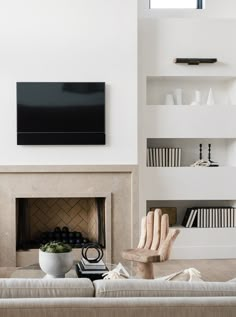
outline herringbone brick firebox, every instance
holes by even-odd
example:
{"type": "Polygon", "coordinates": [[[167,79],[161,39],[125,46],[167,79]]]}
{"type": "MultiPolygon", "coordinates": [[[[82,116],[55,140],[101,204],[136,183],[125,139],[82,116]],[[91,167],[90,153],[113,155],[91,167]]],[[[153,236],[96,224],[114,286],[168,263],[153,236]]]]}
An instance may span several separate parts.
{"type": "MultiPolygon", "coordinates": [[[[47,235],[50,235],[50,240],[54,240],[53,236],[55,229],[68,227],[71,236],[65,236],[63,241],[72,244],[76,244],[76,241],[73,237],[73,233],[78,233],[82,235],[82,237],[91,242],[101,242],[105,236],[105,223],[101,223],[105,218],[105,199],[99,198],[100,203],[98,207],[98,198],[22,198],[17,200],[17,233],[18,231],[17,238],[21,241],[17,241],[18,249],[25,248],[37,248],[39,244],[47,242],[47,235]]],[[[83,243],[82,239],[79,243],[83,243]]],[[[101,244],[105,244],[104,240],[101,244]]]]}

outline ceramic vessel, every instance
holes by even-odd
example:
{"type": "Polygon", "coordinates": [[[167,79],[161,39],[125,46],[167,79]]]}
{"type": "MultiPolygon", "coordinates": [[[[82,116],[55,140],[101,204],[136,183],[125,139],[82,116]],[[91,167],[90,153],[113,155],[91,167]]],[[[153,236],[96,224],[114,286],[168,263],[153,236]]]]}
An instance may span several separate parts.
{"type": "Polygon", "coordinates": [[[191,104],[192,105],[200,105],[201,103],[201,92],[198,90],[196,90],[195,93],[195,98],[191,104]]]}
{"type": "Polygon", "coordinates": [[[41,270],[47,274],[44,278],[64,278],[66,273],[72,268],[73,263],[73,259],[72,252],[58,253],[52,253],[44,252],[39,249],[39,263],[41,270]]]}
{"type": "Polygon", "coordinates": [[[213,93],[212,88],[210,88],[207,100],[207,105],[214,105],[215,103],[213,93]]]}
{"type": "Polygon", "coordinates": [[[176,105],[183,105],[183,93],[181,88],[177,88],[179,89],[175,89],[175,95],[176,105]]]}
{"type": "Polygon", "coordinates": [[[174,105],[175,103],[174,102],[174,98],[172,94],[167,94],[165,97],[165,105],[174,105]]]}

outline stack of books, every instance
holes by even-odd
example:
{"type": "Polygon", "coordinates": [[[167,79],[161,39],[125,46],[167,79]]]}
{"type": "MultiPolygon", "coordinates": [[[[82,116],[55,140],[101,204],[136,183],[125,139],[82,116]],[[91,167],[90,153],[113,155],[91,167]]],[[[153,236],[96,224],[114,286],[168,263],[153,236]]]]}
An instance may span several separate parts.
{"type": "Polygon", "coordinates": [[[150,167],[180,167],[181,165],[181,149],[179,148],[157,148],[149,147],[151,148],[147,148],[147,166],[150,167]]]}
{"type": "Polygon", "coordinates": [[[103,274],[108,272],[108,270],[104,262],[101,259],[100,261],[96,263],[92,263],[87,260],[83,258],[76,264],[76,270],[78,277],[82,278],[80,277],[88,278],[93,281],[94,280],[101,279],[103,278],[103,274]]]}
{"type": "Polygon", "coordinates": [[[203,228],[221,228],[236,227],[236,208],[232,207],[198,207],[194,208],[187,208],[182,224],[182,226],[184,226],[188,228],[194,227],[203,228]]]}

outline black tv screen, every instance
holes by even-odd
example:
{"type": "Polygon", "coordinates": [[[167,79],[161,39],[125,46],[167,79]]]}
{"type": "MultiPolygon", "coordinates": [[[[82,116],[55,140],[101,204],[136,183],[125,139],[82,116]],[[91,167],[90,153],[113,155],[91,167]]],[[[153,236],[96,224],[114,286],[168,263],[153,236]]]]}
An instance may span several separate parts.
{"type": "Polygon", "coordinates": [[[99,82],[17,82],[17,145],[38,145],[91,144],[105,144],[105,82],[99,82]]]}

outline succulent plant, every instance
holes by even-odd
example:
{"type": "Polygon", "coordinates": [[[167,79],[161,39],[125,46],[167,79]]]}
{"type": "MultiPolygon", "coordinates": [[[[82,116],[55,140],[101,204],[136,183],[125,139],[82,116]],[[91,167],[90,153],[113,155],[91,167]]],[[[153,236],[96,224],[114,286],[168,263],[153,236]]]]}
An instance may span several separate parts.
{"type": "Polygon", "coordinates": [[[49,242],[41,246],[40,249],[41,251],[49,253],[63,253],[70,252],[72,250],[71,246],[62,242],[52,241],[53,242],[49,242]]]}

